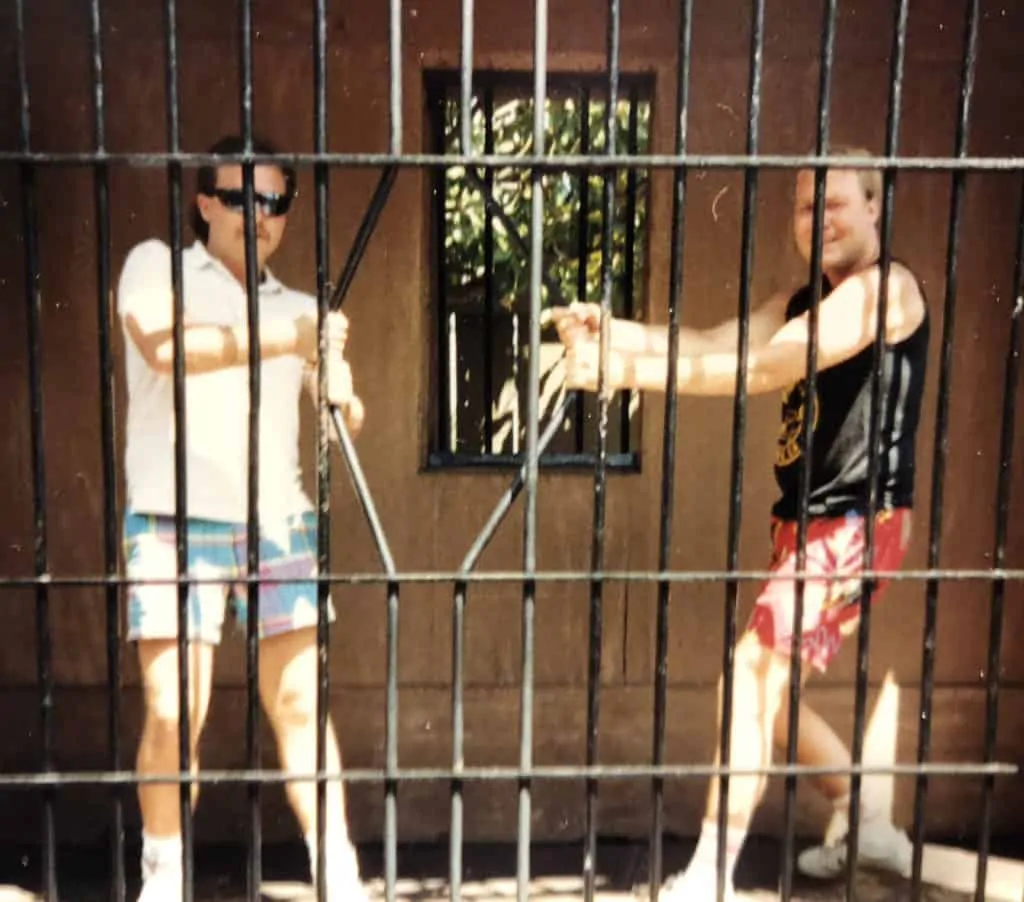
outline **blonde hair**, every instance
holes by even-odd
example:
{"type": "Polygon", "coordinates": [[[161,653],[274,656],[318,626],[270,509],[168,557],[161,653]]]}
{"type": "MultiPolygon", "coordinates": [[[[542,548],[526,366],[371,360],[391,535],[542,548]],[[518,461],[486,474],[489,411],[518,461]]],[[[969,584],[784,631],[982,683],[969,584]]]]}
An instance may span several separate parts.
{"type": "MultiPolygon", "coordinates": [[[[883,179],[881,170],[872,168],[855,170],[865,196],[867,200],[880,200],[883,189],[883,179]]],[[[864,148],[851,145],[836,145],[830,147],[825,155],[831,157],[845,157],[866,158],[875,157],[873,153],[864,148]]],[[[850,168],[834,164],[830,169],[850,168]]],[[[816,151],[812,149],[808,155],[815,155],[816,151]]]]}

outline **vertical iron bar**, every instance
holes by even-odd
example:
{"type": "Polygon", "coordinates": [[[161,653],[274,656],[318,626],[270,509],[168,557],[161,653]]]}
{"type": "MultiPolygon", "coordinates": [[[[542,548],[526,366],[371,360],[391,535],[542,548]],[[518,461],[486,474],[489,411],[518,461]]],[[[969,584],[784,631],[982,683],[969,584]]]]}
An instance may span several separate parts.
{"type": "Polygon", "coordinates": [[[461,900],[463,865],[463,831],[464,817],[462,772],[464,767],[464,660],[466,581],[456,581],[453,606],[452,667],[452,760],[450,849],[449,854],[449,875],[450,899],[454,902],[461,900]]]}
{"type": "MultiPolygon", "coordinates": [[[[109,171],[107,164],[98,162],[94,168],[98,318],[100,377],[100,406],[103,496],[103,539],[105,575],[109,578],[117,576],[118,552],[115,422],[113,402],[113,384],[114,364],[111,349],[111,283],[110,244],[109,171]]],[[[112,583],[106,587],[106,620],[108,691],[108,744],[111,771],[121,770],[121,698],[120,617],[118,587],[112,583]]],[[[105,123],[104,70],[101,9],[99,0],[90,1],[94,103],[94,140],[97,156],[105,154],[105,123]]],[[[111,868],[110,897],[113,902],[121,902],[125,899],[123,786],[112,789],[111,832],[111,868]]]]}
{"type": "MultiPolygon", "coordinates": [[[[949,413],[953,368],[953,353],[958,275],[958,252],[966,175],[958,169],[953,175],[945,275],[946,293],[944,306],[935,438],[931,487],[931,502],[927,567],[931,569],[939,567],[949,426],[949,413]]],[[[930,760],[939,585],[939,580],[929,578],[926,587],[917,763],[922,765],[930,760]]],[[[970,102],[973,90],[978,21],[978,1],[969,0],[966,14],[955,152],[959,158],[966,154],[969,129],[970,102]]],[[[921,899],[925,810],[929,784],[928,776],[922,773],[917,776],[913,820],[913,859],[911,879],[911,896],[917,902],[921,899]]]]}
{"type": "Polygon", "coordinates": [[[386,685],[386,768],[387,778],[385,788],[385,878],[387,902],[395,902],[397,875],[397,801],[398,779],[395,775],[399,767],[398,752],[398,639],[399,617],[399,583],[393,580],[387,584],[387,662],[386,685]]]}
{"type": "MultiPolygon", "coordinates": [[[[613,280],[613,259],[617,170],[605,173],[602,224],[602,278],[598,394],[597,450],[594,480],[594,502],[591,553],[591,570],[599,574],[605,568],[605,530],[607,503],[607,459],[609,404],[606,388],[611,331],[613,280]]],[[[588,671],[586,760],[588,767],[596,764],[600,711],[601,647],[603,635],[603,578],[591,579],[588,671]]],[[[607,50],[608,86],[605,109],[606,155],[615,155],[617,148],[617,112],[620,74],[619,67],[621,10],[621,0],[608,0],[607,50]]],[[[584,896],[587,902],[593,902],[596,881],[598,779],[589,776],[586,782],[585,843],[583,868],[584,896]]]]}
{"type": "Polygon", "coordinates": [[[338,407],[331,405],[330,416],[339,440],[342,454],[358,499],[366,517],[384,570],[389,579],[387,585],[387,651],[385,749],[386,764],[384,777],[385,793],[385,881],[387,902],[394,902],[397,865],[397,823],[398,715],[398,642],[399,586],[395,565],[352,440],[338,407]]]}
{"type": "MultiPolygon", "coordinates": [[[[813,429],[806,425],[814,422],[817,399],[818,308],[822,292],[822,249],[826,169],[818,167],[815,171],[815,200],[812,231],[811,272],[811,301],[808,317],[809,339],[806,362],[806,407],[805,426],[800,433],[801,455],[798,506],[796,572],[803,575],[806,571],[806,551],[813,448],[813,429]]],[[[786,757],[788,765],[796,762],[801,688],[801,658],[805,581],[799,578],[795,583],[794,609],[788,698],[789,712],[786,757]]],[[[824,155],[829,142],[830,108],[837,0],[826,0],[820,69],[817,120],[816,155],[824,155]]],[[[797,776],[787,773],[785,780],[784,822],[785,826],[781,868],[781,900],[787,902],[791,899],[793,876],[797,776]]]]}
{"type": "MultiPolygon", "coordinates": [[[[1005,369],[996,519],[993,561],[994,570],[999,571],[1005,567],[1007,534],[1009,521],[1016,407],[1018,398],[1021,349],[1021,318],[1024,311],[1024,185],[1022,187],[1017,249],[1012,298],[1012,324],[1005,369]]],[[[986,765],[994,762],[997,731],[1000,682],[1000,662],[1003,626],[1005,577],[993,577],[988,658],[986,668],[986,716],[984,761],[986,765]]],[[[984,780],[976,881],[974,901],[984,902],[990,846],[994,775],[986,774],[984,780]]]]}
{"type": "MultiPolygon", "coordinates": [[[[454,590],[452,634],[452,740],[451,820],[449,859],[449,878],[450,898],[455,902],[461,899],[463,862],[463,833],[464,817],[463,782],[460,775],[464,766],[464,658],[466,582],[458,581],[454,590]]],[[[491,216],[484,219],[485,292],[484,315],[484,369],[482,382],[484,407],[484,453],[493,453],[493,376],[492,372],[493,328],[493,227],[491,216]]],[[[474,7],[473,0],[462,0],[461,118],[461,151],[468,156],[473,153],[472,126],[473,15],[474,7]]],[[[485,88],[484,110],[485,154],[493,151],[493,88],[489,82],[485,88]]],[[[493,184],[493,170],[488,167],[484,175],[489,193],[493,184]]]]}
{"type": "MultiPolygon", "coordinates": [[[[633,319],[635,305],[634,291],[636,268],[637,198],[639,171],[632,167],[627,170],[626,180],[624,270],[622,280],[623,317],[633,319]]],[[[638,123],[639,109],[639,90],[634,84],[629,91],[628,153],[635,156],[639,151],[638,123]]],[[[631,450],[630,437],[630,414],[631,390],[624,390],[620,397],[619,420],[619,453],[624,454],[631,450]]]]}
{"type": "MultiPolygon", "coordinates": [[[[329,269],[330,265],[328,167],[318,160],[314,166],[314,183],[316,270],[319,340],[317,375],[318,392],[317,465],[317,575],[321,577],[330,572],[330,428],[327,397],[327,372],[323,364],[327,351],[324,321],[329,309],[329,269]]],[[[329,708],[328,602],[330,595],[330,583],[319,580],[317,589],[317,700],[316,753],[316,846],[311,870],[317,875],[315,890],[317,902],[327,902],[325,837],[327,809],[326,792],[326,736],[329,708]]],[[[314,151],[318,156],[327,152],[326,0],[314,0],[314,151]]],[[[341,792],[345,792],[345,785],[340,782],[341,792]]]]}
{"type": "MultiPolygon", "coordinates": [[[[53,767],[53,705],[52,644],[49,627],[50,615],[49,593],[45,578],[48,570],[48,535],[44,416],[44,400],[42,382],[42,341],[41,330],[42,308],[40,289],[40,256],[35,171],[27,162],[20,167],[25,253],[25,271],[29,376],[30,422],[34,524],[33,533],[33,565],[35,580],[37,675],[39,691],[41,771],[50,772],[53,767]]],[[[31,127],[24,0],[16,0],[17,61],[20,95],[21,150],[26,153],[30,150],[31,127]]],[[[54,802],[55,790],[49,787],[43,790],[43,884],[48,902],[56,902],[57,896],[54,802]]]]}
{"type": "MultiPolygon", "coordinates": [[[[448,170],[442,166],[430,171],[430,177],[434,187],[433,196],[434,220],[437,229],[436,242],[437,265],[435,290],[437,294],[436,336],[437,356],[434,361],[437,390],[437,447],[454,455],[458,449],[449,444],[450,426],[453,413],[448,404],[449,388],[449,377],[447,363],[449,353],[447,287],[447,218],[446,199],[448,183],[448,170]]],[[[430,94],[429,114],[433,120],[434,152],[441,155],[447,152],[447,133],[446,112],[448,101],[448,93],[445,87],[435,83],[430,94]]]]}
{"type": "Polygon", "coordinates": [[[402,0],[389,0],[389,47],[390,83],[389,104],[390,108],[389,125],[389,149],[391,154],[400,154],[403,142],[402,104],[403,100],[402,83],[402,0]]]}
{"type": "MultiPolygon", "coordinates": [[[[257,258],[254,171],[253,163],[245,162],[242,166],[244,201],[243,222],[248,333],[252,338],[249,343],[248,373],[249,383],[246,552],[249,583],[247,590],[246,661],[246,739],[248,768],[252,771],[258,770],[260,758],[259,725],[260,702],[258,692],[259,654],[259,616],[261,585],[255,578],[259,573],[260,520],[259,515],[259,431],[261,400],[258,293],[259,289],[259,263],[257,258]]],[[[252,0],[240,0],[240,49],[242,133],[245,155],[253,152],[253,83],[252,0]]],[[[261,877],[260,783],[253,781],[246,786],[249,805],[250,843],[247,862],[248,896],[250,902],[258,902],[261,877]]]]}
{"type": "MultiPolygon", "coordinates": [[[[577,253],[578,261],[577,284],[577,301],[586,302],[588,294],[588,281],[590,190],[590,168],[581,168],[578,172],[579,207],[577,221],[577,253]]],[[[585,156],[590,154],[590,108],[591,98],[589,86],[582,89],[580,153],[585,156]]],[[[584,448],[585,413],[583,392],[577,392],[574,415],[575,452],[580,453],[584,448]]]]}
{"type": "MultiPolygon", "coordinates": [[[[542,171],[535,167],[531,169],[530,300],[528,342],[529,350],[526,431],[526,480],[524,506],[524,578],[522,616],[522,666],[519,767],[522,772],[518,784],[517,860],[517,902],[526,902],[529,895],[530,863],[531,801],[532,781],[526,774],[532,767],[534,696],[534,631],[536,588],[536,548],[540,372],[539,362],[543,259],[543,215],[544,203],[542,171]]],[[[534,155],[545,153],[545,138],[548,32],[548,0],[534,0],[535,29],[534,38],[533,130],[532,145],[534,155]]]]}
{"type": "MultiPolygon", "coordinates": [[[[658,570],[665,574],[671,563],[678,401],[677,386],[679,342],[683,280],[683,259],[688,168],[681,166],[673,169],[670,274],[668,305],[668,358],[662,448],[662,468],[658,570]]],[[[671,589],[671,580],[663,579],[658,581],[652,760],[654,766],[663,765],[665,758],[665,745],[667,694],[668,613],[671,589]]],[[[680,156],[687,152],[693,5],[693,0],[680,0],[679,9],[675,111],[675,153],[680,156]]],[[[662,880],[662,840],[664,825],[664,777],[657,776],[652,779],[652,823],[649,858],[650,897],[657,902],[662,880]]]]}
{"type": "MultiPolygon", "coordinates": [[[[183,902],[192,902],[194,892],[193,833],[191,799],[192,791],[189,700],[190,696],[188,614],[189,584],[186,579],[188,567],[187,504],[187,435],[182,254],[182,168],[180,163],[172,162],[168,164],[170,204],[170,235],[173,312],[172,324],[173,348],[175,510],[178,636],[177,641],[178,663],[179,763],[181,777],[189,776],[179,783],[179,803],[182,843],[183,902]]],[[[165,0],[166,76],[168,143],[172,153],[180,151],[180,121],[178,73],[176,0],[165,0]]]]}
{"type": "MultiPolygon", "coordinates": [[[[869,433],[868,490],[863,568],[868,571],[874,569],[876,516],[878,509],[878,484],[881,464],[880,435],[882,417],[889,414],[883,408],[882,383],[885,366],[886,330],[894,205],[895,172],[885,169],[883,176],[883,192],[880,231],[880,278],[871,384],[871,399],[869,433]]],[[[859,766],[863,756],[869,662],[871,607],[872,599],[877,589],[874,579],[862,580],[855,686],[854,719],[851,759],[854,766],[859,766]]],[[[899,0],[894,24],[886,146],[886,156],[894,156],[898,153],[909,0],[899,0]]],[[[851,779],[848,820],[846,889],[848,900],[855,899],[856,866],[858,853],[861,798],[861,774],[853,772],[851,779]]]]}
{"type": "MultiPolygon", "coordinates": [[[[758,195],[758,169],[752,167],[745,170],[740,274],[737,388],[734,396],[727,569],[730,573],[738,569],[745,455],[744,450],[748,402],[747,382],[751,301],[751,285],[754,269],[756,208],[758,195]]],[[[730,765],[736,632],[737,628],[738,583],[735,579],[726,582],[726,603],[724,624],[722,709],[719,740],[721,752],[720,760],[726,767],[730,765]]],[[[747,140],[747,153],[753,156],[759,152],[765,13],[765,0],[756,0],[753,6],[753,20],[751,30],[747,140]]],[[[724,898],[724,887],[731,877],[723,872],[726,852],[729,776],[726,772],[719,781],[718,814],[717,881],[716,898],[719,902],[724,898]]]]}
{"type": "Polygon", "coordinates": [[[461,146],[464,154],[473,155],[472,129],[473,67],[474,37],[474,0],[461,0],[462,11],[461,26],[460,105],[461,146]]]}
{"type": "MultiPolygon", "coordinates": [[[[494,428],[494,375],[493,371],[495,287],[494,270],[494,218],[489,215],[484,217],[484,277],[485,281],[484,332],[484,359],[483,390],[485,406],[484,434],[486,454],[493,454],[497,450],[493,448],[494,428]]],[[[485,89],[484,111],[485,127],[485,154],[492,154],[494,150],[493,106],[494,102],[493,85],[488,83],[485,89]]],[[[494,170],[487,166],[484,176],[486,194],[482,201],[486,206],[486,198],[493,196],[494,170]]]]}

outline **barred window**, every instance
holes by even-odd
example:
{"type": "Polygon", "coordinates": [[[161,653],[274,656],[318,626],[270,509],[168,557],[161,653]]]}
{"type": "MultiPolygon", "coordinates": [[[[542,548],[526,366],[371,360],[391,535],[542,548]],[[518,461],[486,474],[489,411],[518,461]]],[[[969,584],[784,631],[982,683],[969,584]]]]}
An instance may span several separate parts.
{"type": "MultiPolygon", "coordinates": [[[[452,167],[434,170],[432,190],[432,225],[436,331],[433,352],[430,467],[519,463],[525,448],[530,261],[531,174],[528,168],[452,167]]],[[[577,300],[601,301],[604,172],[592,169],[547,169],[540,180],[544,191],[542,305],[546,307],[577,300]]],[[[532,75],[478,71],[474,73],[471,132],[474,152],[516,155],[533,153],[532,75]]],[[[648,170],[608,171],[615,184],[612,241],[612,309],[616,316],[633,317],[642,307],[647,240],[648,170]]],[[[548,82],[544,153],[550,157],[606,152],[607,78],[551,75],[548,82]]],[[[596,453],[596,396],[580,395],[542,459],[542,465],[587,465],[596,453]]],[[[617,103],[616,154],[643,154],[650,148],[651,79],[623,76],[617,103]]],[[[460,88],[458,71],[428,73],[427,94],[433,152],[460,153],[460,88]]],[[[637,468],[639,395],[620,391],[609,409],[608,466],[623,469],[637,468]]],[[[542,344],[540,409],[542,422],[561,400],[564,392],[559,348],[542,344]]],[[[542,343],[555,338],[543,333],[542,343]]]]}

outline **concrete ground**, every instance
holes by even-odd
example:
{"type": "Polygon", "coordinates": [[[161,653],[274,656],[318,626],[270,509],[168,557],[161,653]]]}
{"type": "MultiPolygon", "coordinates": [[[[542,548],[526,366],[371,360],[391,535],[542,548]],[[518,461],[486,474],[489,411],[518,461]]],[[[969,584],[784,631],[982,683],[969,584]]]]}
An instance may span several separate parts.
{"type": "MultiPolygon", "coordinates": [[[[462,896],[468,902],[506,902],[517,898],[515,846],[467,846],[464,853],[465,875],[462,896]]],[[[647,845],[603,842],[598,853],[599,878],[596,896],[600,902],[646,902],[649,898],[647,886],[647,845]]],[[[925,848],[924,879],[919,902],[973,902],[977,859],[969,850],[931,844],[925,848]]],[[[445,844],[402,847],[399,851],[399,878],[396,895],[403,902],[441,902],[449,899],[447,879],[448,850],[445,844]]],[[[550,902],[582,899],[580,845],[536,846],[532,849],[530,898],[550,902]]],[[[107,902],[112,899],[106,850],[61,850],[58,860],[59,902],[107,902]]],[[[244,884],[245,848],[200,848],[196,861],[196,902],[247,902],[244,884]]],[[[303,846],[273,847],[264,853],[264,879],[260,902],[313,902],[315,895],[306,881],[305,852],[303,846]]],[[[741,899],[757,902],[779,898],[779,845],[771,840],[751,839],[739,863],[736,881],[741,899]]],[[[42,902],[37,852],[3,848],[0,852],[0,902],[42,902]]],[[[1022,902],[1024,898],[1024,857],[1010,857],[997,847],[989,858],[985,900],[993,902],[1022,902]]],[[[857,877],[856,898],[862,902],[897,902],[914,899],[910,881],[862,871],[857,877]]],[[[838,902],[846,898],[844,881],[824,884],[796,876],[792,902],[838,902]]],[[[385,899],[380,849],[361,849],[361,863],[374,899],[385,899]]],[[[665,840],[664,869],[669,874],[686,865],[693,845],[665,840]]],[[[127,902],[133,902],[137,893],[137,852],[128,851],[127,902]]]]}

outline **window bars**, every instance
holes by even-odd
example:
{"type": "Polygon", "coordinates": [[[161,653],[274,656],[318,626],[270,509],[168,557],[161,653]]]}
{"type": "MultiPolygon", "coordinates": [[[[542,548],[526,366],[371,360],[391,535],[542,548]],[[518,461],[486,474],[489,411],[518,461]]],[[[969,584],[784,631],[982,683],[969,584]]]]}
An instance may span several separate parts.
{"type": "MultiPolygon", "coordinates": [[[[612,572],[605,567],[606,492],[609,466],[609,402],[597,403],[590,568],[579,572],[541,572],[537,566],[537,498],[540,458],[579,399],[570,392],[542,425],[539,401],[541,318],[546,277],[543,238],[543,175],[554,170],[582,173],[668,169],[672,175],[668,386],[675,385],[678,336],[685,294],[682,259],[688,179],[698,169],[739,169],[744,176],[739,292],[741,385],[746,371],[759,171],[767,169],[815,168],[812,336],[820,297],[824,173],[830,145],[830,108],[838,2],[825,0],[814,153],[790,156],[760,154],[765,2],[753,0],[746,146],[743,154],[691,154],[688,133],[693,0],[679,0],[674,152],[670,154],[618,150],[616,104],[628,79],[620,72],[621,2],[607,0],[604,151],[548,156],[544,112],[554,78],[548,71],[548,3],[535,0],[532,153],[496,154],[491,140],[480,153],[472,140],[474,0],[461,0],[462,56],[458,79],[458,149],[439,144],[428,153],[408,152],[403,125],[402,0],[389,2],[390,80],[388,150],[380,153],[332,153],[327,150],[327,0],[314,0],[314,153],[269,156],[253,152],[252,0],[239,2],[241,105],[246,153],[216,158],[181,151],[176,0],[165,0],[166,153],[113,153],[106,149],[102,3],[90,0],[95,150],[63,153],[33,151],[25,42],[25,0],[15,0],[21,137],[17,150],[0,150],[0,162],[20,167],[25,255],[34,523],[33,577],[0,579],[0,585],[35,591],[39,697],[39,772],[0,775],[0,786],[40,791],[44,805],[43,884],[47,900],[57,899],[55,793],[59,787],[93,784],[111,787],[112,899],[124,900],[124,793],[139,782],[121,746],[119,596],[113,362],[111,352],[110,167],[119,164],[166,168],[170,191],[170,233],[175,294],[174,369],[176,435],[185,433],[181,254],[183,169],[213,162],[241,162],[244,174],[249,329],[257,331],[253,166],[274,159],[313,167],[315,179],[316,283],[321,316],[342,304],[400,167],[471,167],[487,189],[499,166],[527,170],[532,188],[529,227],[520,249],[529,260],[524,447],[508,461],[519,468],[456,572],[402,572],[396,566],[354,445],[337,410],[321,405],[317,461],[319,597],[318,643],[327,646],[327,595],[330,584],[380,584],[387,614],[385,767],[326,774],[324,749],[329,676],[324,653],[319,657],[317,774],[321,823],[327,779],[379,784],[385,795],[385,889],[390,902],[397,891],[398,790],[404,782],[445,780],[451,792],[450,894],[460,899],[463,874],[463,788],[468,781],[510,781],[518,787],[518,898],[526,899],[530,876],[531,792],[535,779],[586,779],[583,897],[593,899],[596,888],[600,781],[645,778],[651,782],[650,885],[653,899],[663,878],[664,786],[669,779],[721,774],[721,800],[729,793],[729,746],[738,585],[769,574],[740,571],[738,546],[747,420],[747,392],[738,390],[733,409],[727,571],[670,571],[678,407],[674,391],[667,392],[663,427],[658,562],[656,571],[612,572]],[[49,576],[39,280],[41,269],[35,175],[38,167],[87,164],[94,170],[103,473],[103,575],[62,579],[49,576]],[[97,585],[106,592],[110,768],[106,773],[61,773],[54,768],[53,657],[49,629],[51,585],[97,585]],[[470,584],[492,581],[522,585],[522,663],[519,758],[515,767],[468,767],[464,760],[465,613],[470,584]],[[668,611],[673,585],[725,581],[723,765],[671,763],[666,756],[668,611]],[[534,623],[536,588],[541,581],[582,581],[590,585],[586,766],[536,766],[533,761],[534,623]],[[654,583],[657,589],[656,670],[650,765],[600,765],[596,754],[599,722],[603,590],[612,580],[654,583]],[[452,584],[452,762],[449,768],[401,767],[398,746],[398,620],[401,585],[417,582],[452,584]],[[340,437],[342,453],[379,554],[383,573],[339,574],[330,571],[328,435],[333,428],[340,437]],[[381,179],[334,289],[329,280],[328,184],[332,166],[381,168],[381,179]],[[522,570],[474,572],[480,555],[519,496],[524,496],[522,570]]],[[[926,582],[917,763],[880,769],[862,763],[871,622],[867,603],[858,630],[850,824],[854,859],[862,776],[880,772],[915,776],[914,835],[920,837],[931,776],[984,776],[976,899],[984,896],[995,777],[1017,769],[995,761],[1005,583],[1024,574],[1005,565],[1021,344],[1019,309],[1011,318],[1006,356],[993,562],[990,570],[942,570],[939,560],[953,365],[952,345],[965,180],[969,172],[1023,171],[1021,159],[967,156],[976,63],[979,3],[968,1],[954,156],[949,158],[898,156],[909,1],[897,0],[884,156],[845,163],[883,170],[882,270],[890,268],[895,179],[902,170],[949,172],[953,177],[926,569],[885,576],[926,582]],[[938,591],[940,581],[983,580],[992,584],[984,760],[977,764],[930,764],[938,591]]],[[[180,774],[166,779],[180,784],[185,900],[193,899],[191,787],[195,781],[246,784],[250,800],[248,895],[256,899],[260,880],[260,789],[286,777],[259,768],[257,671],[259,588],[257,533],[260,381],[259,344],[253,343],[248,369],[250,387],[247,672],[246,771],[190,773],[184,629],[179,630],[180,774]]],[[[781,898],[792,897],[796,778],[826,771],[795,764],[801,665],[794,639],[788,704],[791,713],[785,762],[764,771],[785,777],[785,837],[781,861],[781,898]]],[[[182,443],[175,457],[179,625],[187,616],[185,507],[187,473],[182,443]]],[[[600,294],[601,309],[611,312],[615,178],[603,179],[600,294]]],[[[805,567],[810,469],[803,467],[798,569],[805,567]]],[[[876,335],[872,430],[878,436],[882,334],[876,335]]],[[[1024,293],[1024,194],[1012,297],[1024,293]]],[[[815,404],[817,348],[812,340],[807,359],[810,405],[815,404]]],[[[873,516],[868,517],[866,592],[873,590],[873,516]]],[[[914,898],[921,894],[921,843],[916,842],[913,874],[914,898]]],[[[880,464],[875,441],[869,471],[877,477],[880,464]]],[[[803,580],[798,578],[796,622],[801,618],[803,580]]],[[[320,834],[316,853],[323,874],[325,850],[320,834]]],[[[607,359],[609,335],[601,332],[602,361],[607,359]]],[[[813,433],[804,431],[805,461],[813,433]]],[[[852,869],[846,893],[853,898],[852,869]]]]}

